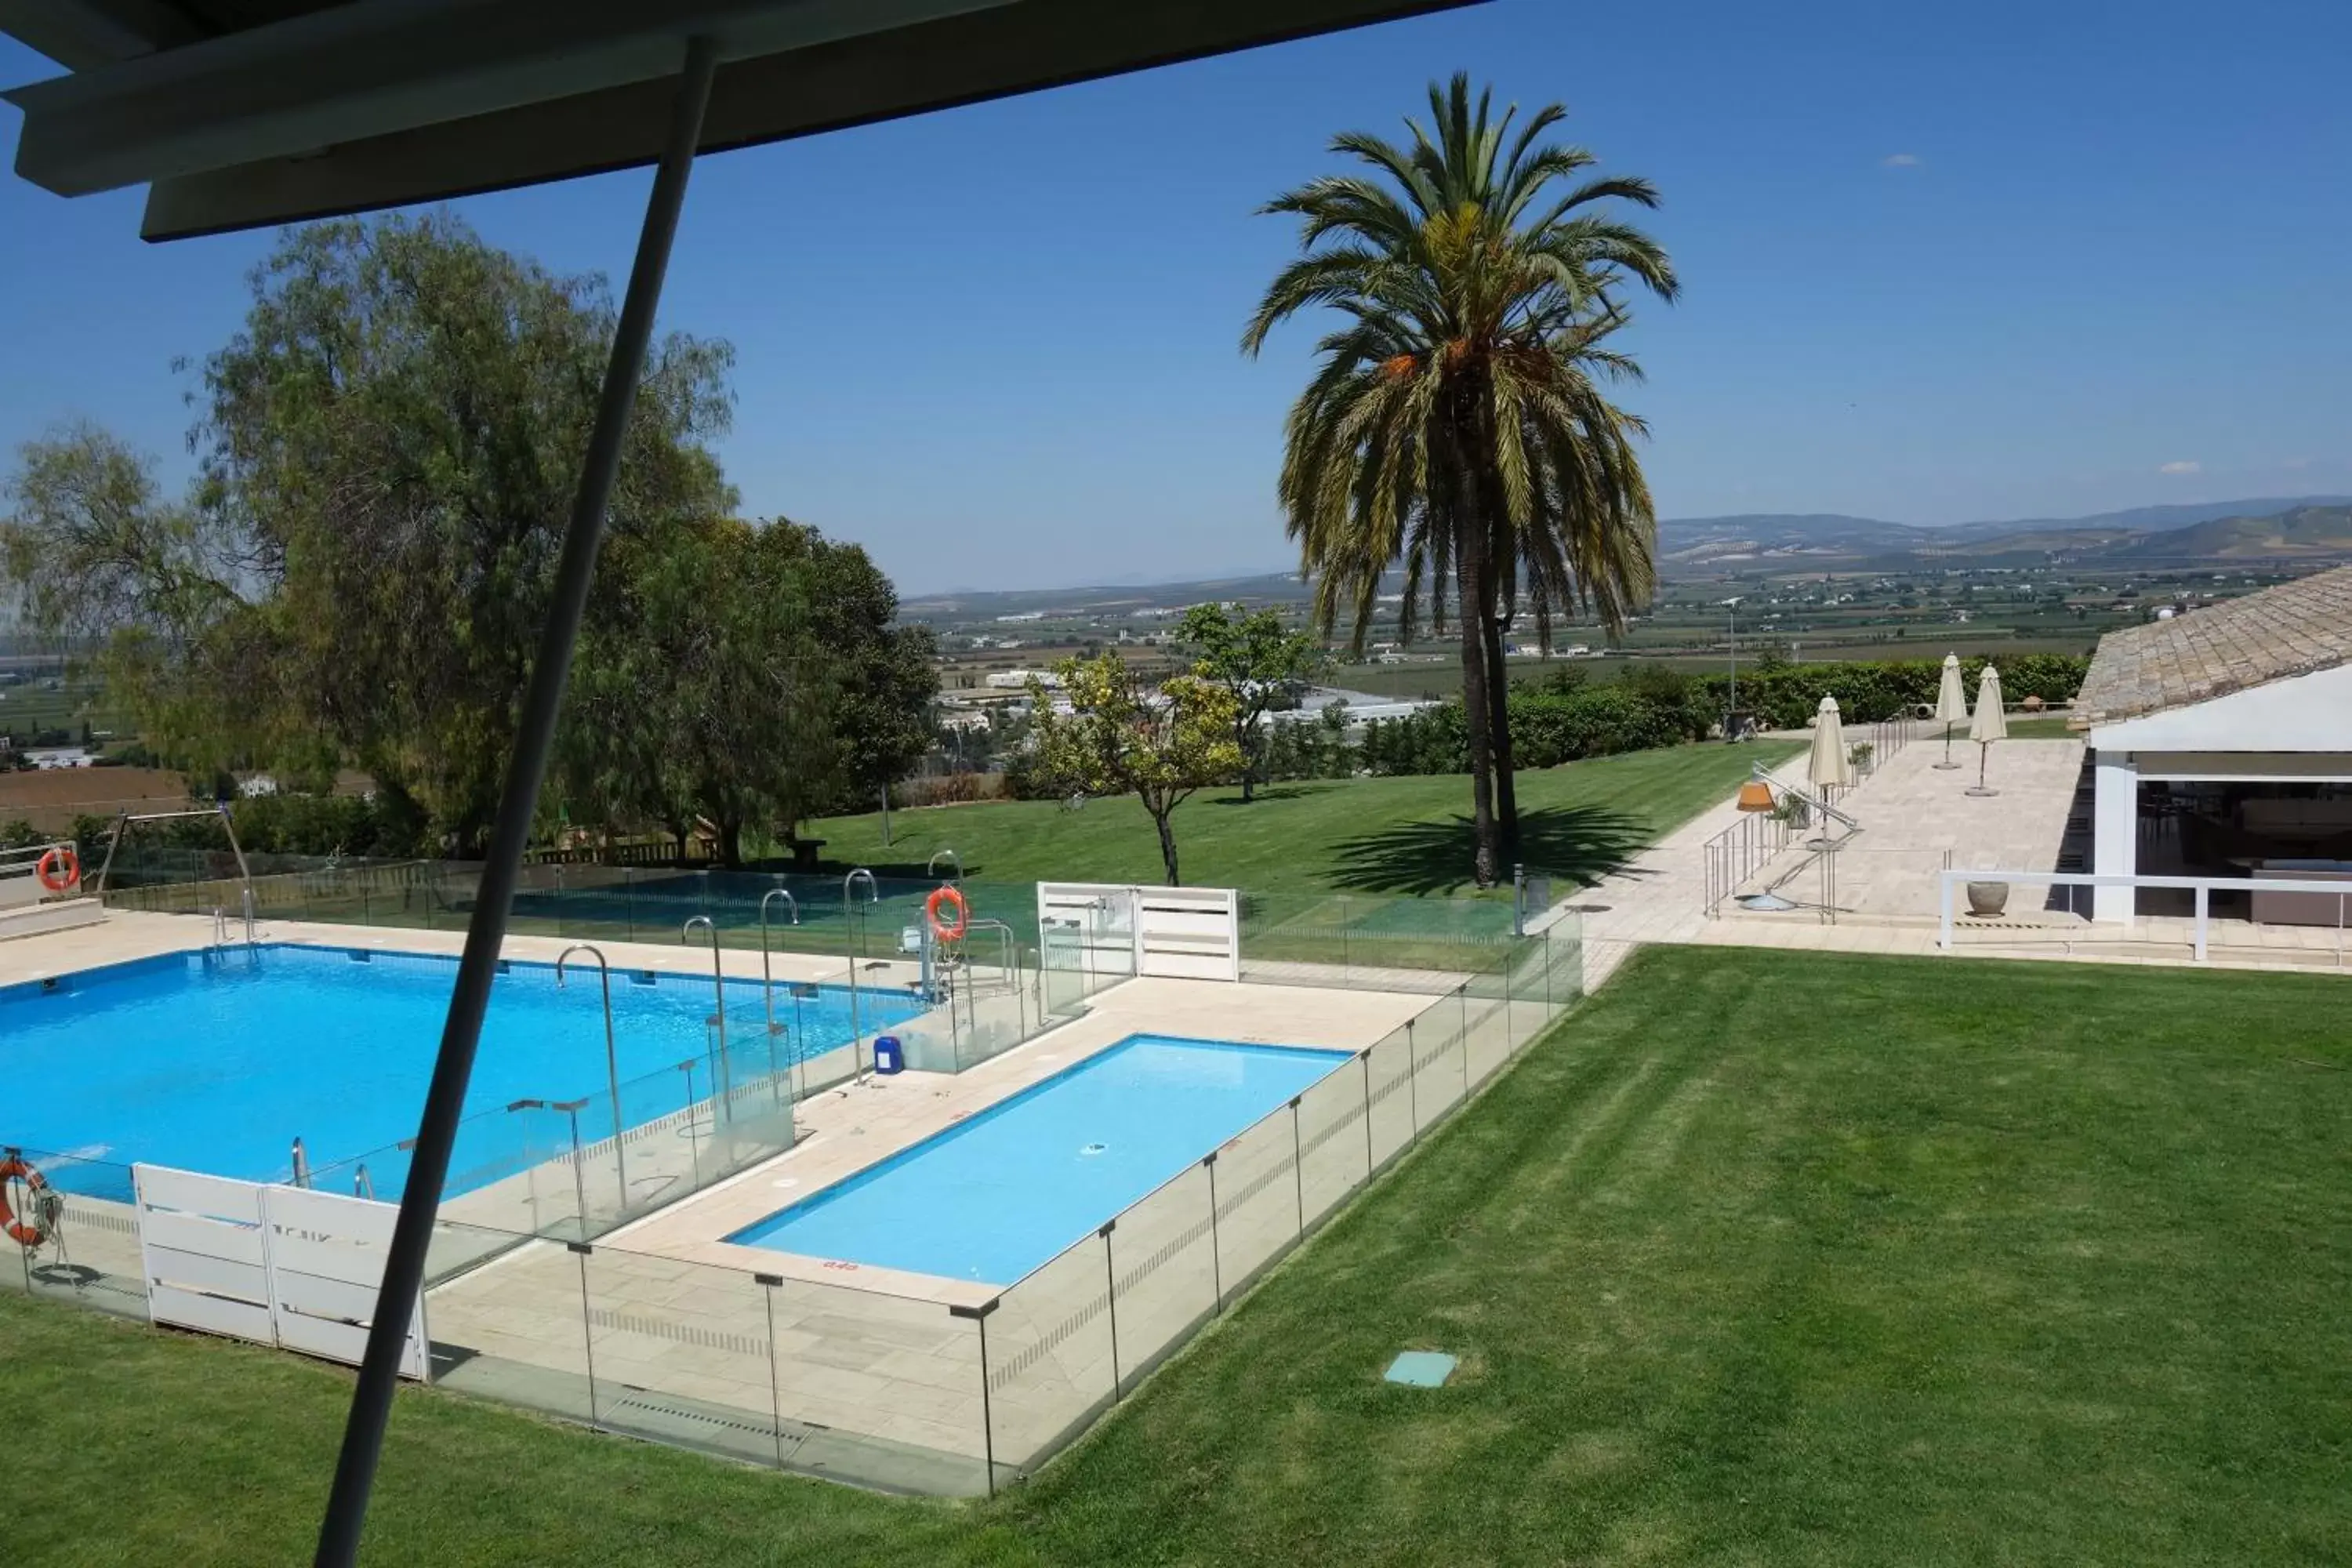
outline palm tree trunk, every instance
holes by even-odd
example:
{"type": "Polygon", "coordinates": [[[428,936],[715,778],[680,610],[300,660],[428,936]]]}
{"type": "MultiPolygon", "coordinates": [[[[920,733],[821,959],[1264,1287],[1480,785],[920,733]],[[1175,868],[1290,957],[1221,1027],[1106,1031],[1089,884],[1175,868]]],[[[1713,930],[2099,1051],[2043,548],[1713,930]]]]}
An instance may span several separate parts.
{"type": "Polygon", "coordinates": [[[1481,606],[1480,622],[1488,677],[1490,744],[1496,776],[1496,806],[1500,852],[1506,860],[1516,860],[1520,851],[1515,790],[1515,762],[1509,729],[1508,706],[1509,679],[1502,636],[1504,623],[1481,606]]]}
{"type": "Polygon", "coordinates": [[[1459,610],[1466,738],[1473,780],[1474,824],[1474,878],[1480,888],[1493,887],[1497,880],[1500,849],[1495,809],[1491,742],[1491,708],[1483,629],[1484,616],[1477,611],[1477,584],[1484,574],[1483,543],[1465,534],[1458,546],[1459,610]]]}

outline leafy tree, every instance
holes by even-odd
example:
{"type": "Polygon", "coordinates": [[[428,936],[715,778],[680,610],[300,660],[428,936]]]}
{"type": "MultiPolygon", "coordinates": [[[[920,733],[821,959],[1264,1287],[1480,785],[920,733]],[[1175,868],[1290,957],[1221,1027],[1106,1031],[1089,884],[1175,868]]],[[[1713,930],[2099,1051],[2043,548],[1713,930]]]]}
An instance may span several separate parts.
{"type": "Polygon", "coordinates": [[[1175,675],[1155,691],[1148,689],[1115,652],[1067,660],[1056,668],[1073,712],[1066,716],[1055,713],[1051,696],[1033,676],[1029,687],[1039,771],[1066,787],[1091,794],[1135,793],[1155,823],[1169,886],[1181,885],[1171,818],[1173,810],[1199,788],[1232,779],[1243,767],[1243,756],[1232,732],[1234,699],[1224,689],[1195,675],[1175,675]]]}
{"type": "Polygon", "coordinates": [[[1223,687],[1234,700],[1234,740],[1244,760],[1241,776],[1244,802],[1253,800],[1255,783],[1265,776],[1269,737],[1265,721],[1268,712],[1297,707],[1321,658],[1316,638],[1287,627],[1277,612],[1270,608],[1245,614],[1237,603],[1229,614],[1224,605],[1213,602],[1191,606],[1180,625],[1177,638],[1195,651],[1194,675],[1223,687]]]}
{"type": "Polygon", "coordinates": [[[817,529],[779,518],[761,526],[761,533],[794,568],[809,607],[811,637],[829,670],[828,712],[839,753],[835,789],[828,800],[812,800],[804,816],[838,805],[860,811],[872,807],[882,787],[907,776],[932,746],[932,708],[939,691],[936,637],[929,626],[897,624],[898,591],[859,544],[827,540],[817,529]]]}
{"type": "Polygon", "coordinates": [[[1300,217],[1302,255],[1276,277],[1242,338],[1254,355],[1276,326],[1306,309],[1328,306],[1347,320],[1319,342],[1320,366],[1289,414],[1280,493],[1326,634],[1344,609],[1360,648],[1382,588],[1402,566],[1402,640],[1411,641],[1422,603],[1442,629],[1450,592],[1458,609],[1475,831],[1475,877],[1491,886],[1516,833],[1503,638],[1524,592],[1547,646],[1555,616],[1577,609],[1613,628],[1653,591],[1654,515],[1633,444],[1644,426],[1602,394],[1601,383],[1638,372],[1608,341],[1629,319],[1619,295],[1630,281],[1671,300],[1679,285],[1664,252],[1643,232],[1602,214],[1603,203],[1656,204],[1654,189],[1638,178],[1585,178],[1561,195],[1554,188],[1596,163],[1589,151],[1542,141],[1566,112],[1550,104],[1513,132],[1516,110],[1493,120],[1488,99],[1460,76],[1429,91],[1434,133],[1412,121],[1409,149],[1360,132],[1339,136],[1331,147],[1371,172],[1322,177],[1277,198],[1264,210],[1300,217]]]}
{"type": "Polygon", "coordinates": [[[604,826],[635,815],[666,824],[681,848],[698,820],[711,826],[720,864],[739,866],[747,828],[773,823],[789,828],[837,789],[840,751],[833,712],[839,687],[820,639],[802,543],[783,530],[715,519],[678,533],[660,552],[622,563],[617,583],[628,611],[584,640],[575,668],[559,776],[566,805],[604,826]]]}
{"type": "MultiPolygon", "coordinates": [[[[468,849],[487,838],[614,328],[614,309],[601,278],[562,278],[484,243],[455,217],[327,223],[290,233],[253,275],[254,300],[243,331],[203,364],[202,504],[259,587],[240,666],[267,678],[282,731],[309,731],[373,774],[383,787],[415,797],[455,846],[468,849]]],[[[732,510],[732,497],[706,443],[726,428],[728,346],[671,334],[648,355],[606,525],[614,558],[661,551],[682,530],[732,510]]],[[[623,574],[604,575],[590,613],[594,622],[612,616],[623,574]]]]}

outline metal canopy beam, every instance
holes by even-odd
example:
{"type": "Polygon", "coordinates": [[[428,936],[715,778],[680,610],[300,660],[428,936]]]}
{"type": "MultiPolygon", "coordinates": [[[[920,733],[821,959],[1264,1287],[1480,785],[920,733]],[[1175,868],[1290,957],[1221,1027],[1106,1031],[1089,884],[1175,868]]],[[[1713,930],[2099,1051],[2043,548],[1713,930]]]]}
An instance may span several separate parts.
{"type": "Polygon", "coordinates": [[[144,236],[165,239],[403,205],[651,163],[661,151],[681,36],[713,36],[720,59],[699,152],[803,136],[1465,4],[1470,0],[683,0],[657,8],[625,0],[362,0],[280,23],[122,61],[7,94],[26,111],[18,172],[67,195],[152,181],[144,236]]]}

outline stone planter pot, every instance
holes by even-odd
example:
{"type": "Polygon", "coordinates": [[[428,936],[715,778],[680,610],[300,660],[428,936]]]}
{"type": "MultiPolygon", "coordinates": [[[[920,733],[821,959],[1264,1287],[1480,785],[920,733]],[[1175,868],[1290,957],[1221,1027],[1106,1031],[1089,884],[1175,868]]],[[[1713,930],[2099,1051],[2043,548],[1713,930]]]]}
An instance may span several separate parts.
{"type": "Polygon", "coordinates": [[[1970,914],[1979,918],[1995,918],[2004,913],[2010,891],[2009,884],[1998,881],[1969,881],[1966,885],[1970,914]]]}

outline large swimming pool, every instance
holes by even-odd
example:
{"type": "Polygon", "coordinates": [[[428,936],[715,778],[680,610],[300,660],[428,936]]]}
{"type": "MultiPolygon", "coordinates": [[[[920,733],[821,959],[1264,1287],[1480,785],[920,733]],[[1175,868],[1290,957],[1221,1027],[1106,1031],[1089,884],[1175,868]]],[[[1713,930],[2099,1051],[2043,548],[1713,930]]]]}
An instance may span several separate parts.
{"type": "Polygon", "coordinates": [[[731,1241],[781,1251],[1002,1285],[1013,1284],[1326,1076],[1353,1053],[1138,1035],[1083,1061],[843,1182],[727,1237],[731,1241]]]}
{"type": "MultiPolygon", "coordinates": [[[[456,973],[455,958],[362,950],[268,944],[179,954],[0,988],[0,1142],[119,1166],[144,1161],[257,1181],[287,1177],[292,1140],[301,1137],[314,1169],[380,1150],[414,1135],[456,973]]],[[[511,962],[495,981],[467,1097],[468,1116],[525,1100],[594,1099],[588,1135],[608,1134],[611,1122],[598,973],[576,961],[560,989],[551,964],[511,962]]],[[[709,975],[614,969],[611,984],[625,1121],[633,1124],[681,1109],[688,1079],[678,1063],[711,1060],[712,983],[709,975]]],[[[817,1056],[851,1039],[846,988],[778,984],[775,1013],[788,1027],[782,1060],[817,1056]]],[[[764,1071],[767,1045],[762,985],[730,980],[725,988],[731,1058],[764,1071]]],[[[870,1034],[920,1010],[906,992],[859,991],[859,1030],[870,1034]]],[[[119,1173],[66,1165],[48,1173],[59,1184],[118,1197],[119,1173]]],[[[462,1142],[450,1194],[508,1173],[495,1163],[467,1169],[462,1142]]],[[[383,1160],[376,1172],[376,1196],[396,1196],[402,1160],[383,1160]]],[[[709,1071],[698,1068],[694,1091],[709,1093],[709,1071]]]]}

